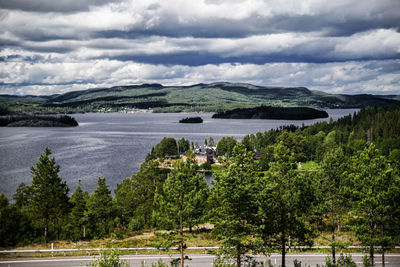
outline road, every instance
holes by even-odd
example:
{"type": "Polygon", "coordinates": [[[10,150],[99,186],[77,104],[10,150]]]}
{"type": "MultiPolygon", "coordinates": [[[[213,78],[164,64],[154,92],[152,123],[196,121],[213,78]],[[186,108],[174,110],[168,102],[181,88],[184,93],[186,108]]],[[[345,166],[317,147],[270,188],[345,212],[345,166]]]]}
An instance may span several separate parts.
{"type": "MultiPolygon", "coordinates": [[[[0,267],[15,267],[19,266],[24,267],[42,267],[59,266],[61,267],[66,266],[70,267],[79,266],[85,266],[94,257],[56,257],[54,258],[17,259],[0,260],[0,267]]],[[[146,266],[151,266],[151,263],[155,263],[160,259],[167,264],[172,259],[167,255],[125,255],[120,257],[128,262],[130,266],[141,266],[141,262],[145,262],[146,266]]],[[[318,264],[324,264],[327,254],[321,254],[288,254],[286,258],[287,266],[293,266],[294,258],[312,267],[316,266],[318,264]]],[[[215,257],[212,255],[193,254],[188,256],[193,259],[189,261],[185,261],[185,266],[196,267],[204,267],[211,266],[215,257]]],[[[396,267],[400,266],[400,254],[388,254],[385,258],[385,267],[396,267]]],[[[273,265],[280,266],[280,254],[273,254],[269,257],[259,256],[256,257],[258,261],[266,261],[270,260],[273,265]]],[[[354,259],[358,266],[362,266],[362,254],[352,254],[352,258],[354,259]]],[[[380,255],[376,259],[376,266],[378,267],[382,264],[380,255]]],[[[178,257],[175,254],[174,257],[178,257]]]]}

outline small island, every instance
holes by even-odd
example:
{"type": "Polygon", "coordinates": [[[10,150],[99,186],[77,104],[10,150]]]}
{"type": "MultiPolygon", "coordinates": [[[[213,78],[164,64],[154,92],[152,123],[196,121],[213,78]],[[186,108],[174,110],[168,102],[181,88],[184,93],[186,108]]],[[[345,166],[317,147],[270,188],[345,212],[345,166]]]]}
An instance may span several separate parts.
{"type": "Polygon", "coordinates": [[[326,111],[318,110],[312,108],[302,107],[280,107],[264,106],[259,107],[251,108],[241,108],[220,112],[213,115],[212,118],[237,119],[263,119],[286,120],[305,120],[321,118],[327,118],[328,114],[326,111]]]}
{"type": "Polygon", "coordinates": [[[182,119],[178,122],[181,123],[202,123],[203,121],[204,120],[200,117],[189,117],[182,119]]]}
{"type": "Polygon", "coordinates": [[[0,127],[71,127],[78,126],[78,123],[73,117],[65,115],[60,116],[44,115],[30,115],[25,114],[21,115],[16,115],[0,116],[0,127]]]}

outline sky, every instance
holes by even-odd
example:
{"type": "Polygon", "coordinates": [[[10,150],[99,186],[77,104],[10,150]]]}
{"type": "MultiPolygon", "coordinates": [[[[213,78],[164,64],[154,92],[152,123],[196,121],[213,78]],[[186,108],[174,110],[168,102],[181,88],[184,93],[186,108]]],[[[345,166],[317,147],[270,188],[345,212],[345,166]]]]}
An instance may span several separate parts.
{"type": "Polygon", "coordinates": [[[224,0],[57,0],[0,0],[0,94],[35,95],[48,95],[83,89],[145,83],[159,83],[165,85],[187,85],[222,81],[248,83],[267,86],[300,86],[332,93],[359,94],[400,94],[400,0],[394,0],[224,0]]]}

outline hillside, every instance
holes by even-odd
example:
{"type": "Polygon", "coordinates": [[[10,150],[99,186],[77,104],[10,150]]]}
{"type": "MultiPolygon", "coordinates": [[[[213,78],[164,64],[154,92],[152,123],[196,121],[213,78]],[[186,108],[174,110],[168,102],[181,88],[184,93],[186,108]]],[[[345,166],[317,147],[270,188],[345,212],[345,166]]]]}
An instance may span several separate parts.
{"type": "Polygon", "coordinates": [[[370,106],[384,106],[400,104],[396,97],[387,97],[368,95],[341,95],[330,94],[318,91],[313,91],[303,87],[266,87],[240,83],[229,83],[222,82],[209,84],[198,84],[190,86],[163,86],[159,84],[149,84],[90,89],[81,91],[75,91],[60,95],[35,97],[0,96],[0,105],[4,105],[14,112],[64,113],[73,112],[88,112],[125,111],[136,109],[151,109],[155,112],[163,112],[198,111],[211,112],[227,110],[237,108],[250,108],[260,106],[302,107],[323,108],[360,108],[370,106]]]}
{"type": "Polygon", "coordinates": [[[262,107],[250,108],[241,108],[217,113],[212,116],[212,118],[238,119],[264,119],[287,120],[305,120],[321,118],[327,118],[329,114],[325,111],[317,110],[312,108],[302,107],[280,107],[260,106],[262,107]]]}

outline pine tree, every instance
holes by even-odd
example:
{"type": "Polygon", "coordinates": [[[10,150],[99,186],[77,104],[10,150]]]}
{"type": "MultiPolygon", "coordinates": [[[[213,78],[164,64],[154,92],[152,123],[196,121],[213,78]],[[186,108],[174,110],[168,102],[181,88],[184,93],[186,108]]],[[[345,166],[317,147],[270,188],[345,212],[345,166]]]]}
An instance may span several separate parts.
{"type": "Polygon", "coordinates": [[[292,241],[297,241],[304,244],[310,244],[311,230],[307,223],[307,217],[314,201],[314,187],[312,179],[309,175],[302,174],[297,171],[296,156],[282,141],[274,147],[274,154],[275,162],[272,162],[266,176],[262,177],[260,186],[261,190],[259,198],[260,200],[260,215],[261,229],[267,246],[277,243],[281,247],[282,261],[282,266],[285,266],[286,245],[288,244],[289,235],[292,241]]]}
{"type": "Polygon", "coordinates": [[[159,207],[159,213],[160,221],[167,227],[173,230],[170,234],[169,237],[165,236],[168,242],[166,247],[176,244],[179,246],[181,256],[180,261],[181,267],[184,267],[184,252],[185,242],[183,234],[183,227],[186,222],[190,221],[192,222],[201,216],[201,212],[196,210],[201,207],[194,205],[202,196],[207,189],[207,187],[204,176],[197,173],[198,165],[195,159],[195,155],[190,149],[187,153],[187,158],[184,162],[181,158],[175,163],[174,168],[163,185],[162,189],[158,188],[155,196],[156,202],[159,207]]]}
{"type": "Polygon", "coordinates": [[[213,233],[222,241],[222,250],[224,254],[235,259],[238,267],[242,265],[243,256],[249,251],[258,247],[257,240],[253,238],[257,231],[256,223],[257,205],[257,188],[256,184],[258,167],[253,159],[254,154],[252,152],[246,153],[246,149],[243,144],[238,143],[233,149],[233,154],[231,158],[222,160],[223,163],[220,169],[214,173],[215,179],[215,184],[212,189],[212,194],[210,199],[212,208],[211,214],[214,225],[213,233]]]}
{"type": "Polygon", "coordinates": [[[102,237],[106,235],[110,232],[110,221],[112,217],[113,210],[111,193],[106,183],[106,179],[99,177],[97,184],[98,185],[90,197],[87,203],[87,214],[90,227],[92,231],[92,235],[98,237],[102,237]]]}
{"type": "Polygon", "coordinates": [[[321,165],[322,169],[321,190],[321,203],[322,209],[326,211],[330,214],[331,232],[332,239],[331,240],[333,263],[336,263],[335,246],[336,245],[335,238],[335,230],[337,227],[340,216],[343,211],[346,204],[345,189],[345,173],[348,168],[345,156],[341,148],[337,148],[326,152],[321,165]]]}
{"type": "Polygon", "coordinates": [[[354,229],[358,238],[364,245],[369,247],[369,253],[370,265],[374,266],[374,252],[376,246],[383,246],[383,252],[392,246],[393,235],[398,231],[398,225],[399,219],[395,216],[399,214],[398,200],[400,195],[399,190],[400,182],[398,176],[393,174],[392,169],[388,167],[385,157],[380,155],[374,144],[371,143],[361,154],[352,158],[352,172],[350,176],[351,194],[353,197],[353,210],[356,215],[354,229]]]}
{"type": "Polygon", "coordinates": [[[57,239],[59,235],[62,221],[69,210],[69,199],[68,195],[69,189],[67,185],[58,175],[60,167],[57,165],[54,157],[50,158],[51,152],[50,148],[46,147],[35,167],[31,166],[31,172],[33,175],[33,180],[31,188],[32,192],[32,208],[37,220],[44,229],[44,238],[47,243],[51,230],[50,226],[54,226],[57,231],[57,239]]]}

